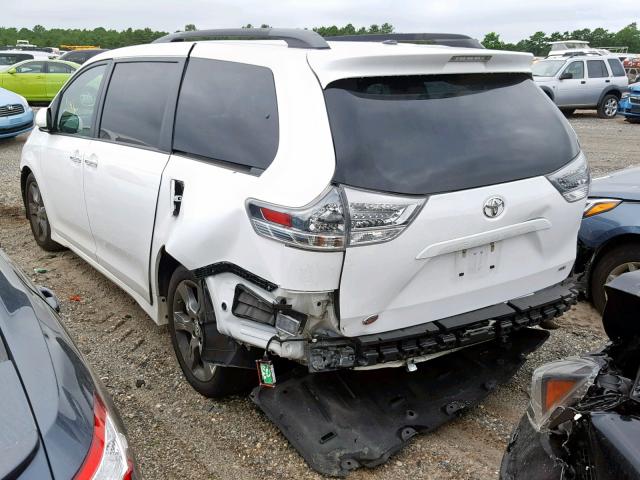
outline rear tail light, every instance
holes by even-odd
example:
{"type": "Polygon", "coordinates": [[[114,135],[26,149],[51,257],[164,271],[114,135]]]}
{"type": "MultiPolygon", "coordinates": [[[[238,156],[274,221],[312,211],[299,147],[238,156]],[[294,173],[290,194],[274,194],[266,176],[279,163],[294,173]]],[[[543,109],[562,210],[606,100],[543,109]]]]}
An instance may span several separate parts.
{"type": "Polygon", "coordinates": [[[128,444],[125,435],[119,430],[100,397],[96,395],[94,402],[94,431],[91,446],[82,466],[73,480],[133,480],[133,463],[128,454],[128,444]]]}
{"type": "Polygon", "coordinates": [[[574,202],[583,199],[588,195],[591,178],[589,167],[586,158],[582,151],[575,160],[553,173],[547,176],[548,179],[568,202],[574,202]]]}
{"type": "Polygon", "coordinates": [[[295,247],[312,250],[333,251],[343,250],[347,246],[353,246],[386,242],[395,238],[411,223],[425,202],[424,198],[410,198],[335,187],[329,187],[317,200],[302,208],[291,208],[273,205],[251,199],[247,203],[248,212],[255,231],[260,235],[295,247]]]}
{"type": "Polygon", "coordinates": [[[249,200],[247,204],[248,212],[255,230],[259,235],[276,240],[289,245],[305,249],[330,251],[341,250],[345,247],[345,223],[343,205],[338,190],[334,188],[328,188],[318,199],[308,206],[300,208],[289,208],[276,206],[253,200],[249,200]]]}
{"type": "Polygon", "coordinates": [[[345,189],[349,210],[350,223],[349,228],[349,245],[353,246],[386,242],[396,238],[412,221],[425,203],[425,198],[414,198],[389,195],[383,195],[355,189],[345,189]]]}

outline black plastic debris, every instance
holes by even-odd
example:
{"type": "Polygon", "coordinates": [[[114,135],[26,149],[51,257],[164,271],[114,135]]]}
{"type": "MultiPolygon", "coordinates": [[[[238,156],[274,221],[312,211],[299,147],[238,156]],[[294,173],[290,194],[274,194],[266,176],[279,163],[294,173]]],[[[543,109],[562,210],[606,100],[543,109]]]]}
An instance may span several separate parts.
{"type": "Polygon", "coordinates": [[[459,415],[485,398],[496,386],[509,380],[524,363],[525,356],[540,347],[550,335],[546,331],[528,328],[515,333],[509,343],[501,345],[494,342],[478,345],[420,364],[417,372],[410,373],[399,367],[365,371],[345,371],[309,374],[305,372],[295,371],[286,378],[279,377],[276,388],[254,390],[251,396],[253,400],[279,429],[313,469],[324,475],[343,476],[360,467],[374,467],[385,462],[419,432],[431,431],[459,415]]]}

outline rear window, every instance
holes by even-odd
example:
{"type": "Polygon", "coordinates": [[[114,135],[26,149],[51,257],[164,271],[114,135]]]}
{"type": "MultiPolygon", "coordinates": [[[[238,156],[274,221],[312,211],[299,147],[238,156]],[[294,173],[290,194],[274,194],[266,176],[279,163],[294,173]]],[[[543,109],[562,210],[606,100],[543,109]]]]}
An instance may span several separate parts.
{"type": "Polygon", "coordinates": [[[614,77],[620,77],[625,76],[625,71],[623,66],[621,62],[617,59],[608,59],[608,62],[610,66],[612,72],[614,77]]]}
{"type": "Polygon", "coordinates": [[[334,82],[324,90],[336,155],[335,182],[368,189],[406,194],[429,194],[473,188],[537,176],[555,171],[576,156],[579,151],[576,138],[566,120],[528,76],[523,74],[468,74],[464,75],[382,77],[347,79],[334,82]]]}
{"type": "Polygon", "coordinates": [[[206,159],[230,163],[260,170],[266,169],[272,162],[277,152],[279,140],[278,111],[274,80],[271,70],[264,67],[232,62],[191,58],[184,77],[177,107],[174,138],[174,150],[206,159]]]}

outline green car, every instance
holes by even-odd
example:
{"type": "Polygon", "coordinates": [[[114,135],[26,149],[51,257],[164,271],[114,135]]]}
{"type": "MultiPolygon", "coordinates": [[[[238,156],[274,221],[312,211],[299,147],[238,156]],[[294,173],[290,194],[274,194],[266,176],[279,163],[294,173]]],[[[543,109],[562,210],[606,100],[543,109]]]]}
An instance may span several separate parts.
{"type": "Polygon", "coordinates": [[[26,60],[10,66],[6,66],[0,69],[0,87],[7,89],[21,95],[31,102],[47,102],[52,100],[67,80],[80,66],[76,63],[57,60],[26,60]]]}

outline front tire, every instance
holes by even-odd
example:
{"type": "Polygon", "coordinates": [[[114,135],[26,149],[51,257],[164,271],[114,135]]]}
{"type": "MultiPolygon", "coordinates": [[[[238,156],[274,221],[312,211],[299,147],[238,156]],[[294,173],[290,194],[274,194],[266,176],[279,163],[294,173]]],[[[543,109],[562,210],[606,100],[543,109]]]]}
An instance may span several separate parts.
{"type": "Polygon", "coordinates": [[[590,282],[590,294],[592,302],[595,308],[602,314],[606,303],[606,297],[604,285],[618,276],[624,273],[640,269],[640,243],[628,243],[614,248],[599,259],[592,271],[590,282]]]}
{"type": "Polygon", "coordinates": [[[193,273],[181,266],[176,269],[171,278],[168,291],[167,302],[170,309],[169,320],[169,328],[173,347],[179,364],[187,380],[196,391],[206,397],[217,398],[246,390],[257,381],[257,373],[252,370],[215,365],[202,359],[205,310],[205,294],[193,273]]]}
{"type": "Polygon", "coordinates": [[[51,228],[46,211],[43,199],[39,187],[33,174],[31,172],[27,178],[25,186],[25,207],[35,241],[43,250],[53,252],[63,250],[64,247],[51,239],[51,228]]]}
{"type": "Polygon", "coordinates": [[[574,108],[560,108],[561,112],[567,117],[571,117],[575,112],[576,109],[574,108]]]}
{"type": "Polygon", "coordinates": [[[597,112],[599,117],[605,119],[610,119],[614,118],[617,114],[618,110],[618,106],[619,100],[617,96],[613,94],[606,94],[600,103],[597,108],[597,112]]]}

